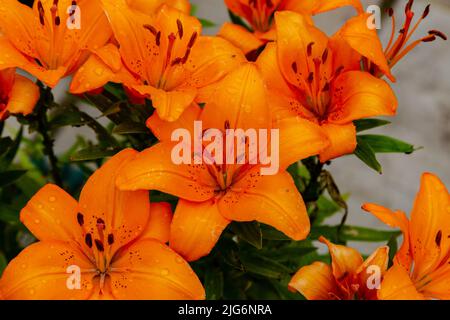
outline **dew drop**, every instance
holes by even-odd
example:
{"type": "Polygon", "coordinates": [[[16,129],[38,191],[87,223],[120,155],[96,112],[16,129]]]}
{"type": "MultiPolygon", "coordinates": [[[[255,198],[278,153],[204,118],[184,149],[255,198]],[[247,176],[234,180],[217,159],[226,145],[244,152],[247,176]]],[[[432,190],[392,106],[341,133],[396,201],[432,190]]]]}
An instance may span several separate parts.
{"type": "Polygon", "coordinates": [[[49,202],[55,202],[56,200],[57,199],[53,196],[52,196],[50,197],[49,198],[49,202]]]}
{"type": "Polygon", "coordinates": [[[161,274],[161,275],[166,276],[169,274],[169,270],[167,269],[162,269],[161,274]]]}

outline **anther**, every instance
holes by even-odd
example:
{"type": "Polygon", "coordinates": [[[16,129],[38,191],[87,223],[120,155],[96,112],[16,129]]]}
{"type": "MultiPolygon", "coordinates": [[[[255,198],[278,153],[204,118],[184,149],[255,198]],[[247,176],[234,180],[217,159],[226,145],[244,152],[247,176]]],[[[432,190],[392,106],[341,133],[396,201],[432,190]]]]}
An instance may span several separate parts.
{"type": "Polygon", "coordinates": [[[291,67],[294,72],[295,73],[299,72],[298,71],[297,63],[294,61],[291,66],[291,67]]]}
{"type": "Polygon", "coordinates": [[[192,48],[194,45],[198,35],[197,32],[194,32],[191,37],[187,46],[188,48],[192,48]]]}
{"type": "Polygon", "coordinates": [[[435,30],[431,30],[428,32],[430,35],[434,35],[439,37],[444,40],[447,40],[447,36],[443,33],[441,31],[435,30]]]}
{"type": "Polygon", "coordinates": [[[114,236],[113,234],[109,234],[107,239],[108,241],[108,245],[112,245],[114,242],[114,236]]]}
{"type": "Polygon", "coordinates": [[[84,218],[83,214],[79,213],[77,213],[77,221],[80,226],[83,226],[84,224],[84,218]]]}
{"type": "Polygon", "coordinates": [[[308,83],[312,83],[314,79],[314,72],[310,72],[308,76],[308,80],[307,78],[308,83]]]}
{"type": "Polygon", "coordinates": [[[161,31],[159,31],[156,36],[155,41],[157,46],[159,47],[161,42],[161,31]]]}
{"type": "Polygon", "coordinates": [[[97,239],[95,239],[95,244],[98,251],[103,252],[104,250],[104,246],[102,242],[103,241],[101,241],[97,239]]]}
{"type": "Polygon", "coordinates": [[[40,23],[43,27],[45,24],[45,12],[41,1],[39,1],[38,4],[38,9],[39,15],[40,23]]]}
{"type": "Polygon", "coordinates": [[[183,38],[183,34],[184,34],[182,22],[178,19],[177,20],[177,25],[179,38],[181,39],[183,38]]]}
{"type": "Polygon", "coordinates": [[[86,234],[85,238],[85,242],[88,247],[91,248],[92,248],[92,236],[89,232],[88,234],[86,234]]]}
{"type": "Polygon", "coordinates": [[[328,54],[328,48],[326,48],[323,53],[322,56],[322,63],[325,64],[326,60],[327,62],[328,54]]]}
{"type": "Polygon", "coordinates": [[[430,4],[428,4],[425,9],[422,15],[422,19],[425,19],[428,15],[430,11],[430,4]]]}
{"type": "Polygon", "coordinates": [[[392,17],[394,14],[394,9],[392,8],[391,8],[387,9],[387,10],[389,17],[392,17]]]}
{"type": "Polygon", "coordinates": [[[96,224],[97,224],[97,228],[100,230],[104,230],[105,228],[105,223],[103,219],[99,218],[98,217],[96,224]]]}
{"type": "Polygon", "coordinates": [[[158,32],[155,27],[154,27],[151,25],[145,24],[143,27],[147,30],[151,32],[154,36],[156,36],[158,32]]]}
{"type": "Polygon", "coordinates": [[[314,42],[310,42],[307,46],[307,55],[310,56],[312,55],[312,47],[314,44],[314,42]]]}

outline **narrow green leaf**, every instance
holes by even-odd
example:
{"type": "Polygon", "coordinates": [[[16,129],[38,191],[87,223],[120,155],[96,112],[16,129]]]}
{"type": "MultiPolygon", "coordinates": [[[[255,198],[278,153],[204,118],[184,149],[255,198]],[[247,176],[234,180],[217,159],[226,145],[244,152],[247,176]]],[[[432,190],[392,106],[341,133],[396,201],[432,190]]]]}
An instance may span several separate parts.
{"type": "Polygon", "coordinates": [[[115,154],[120,151],[118,148],[108,147],[95,146],[91,147],[80,150],[74,154],[70,157],[71,161],[88,161],[100,159],[107,157],[113,156],[115,154]]]}
{"type": "Polygon", "coordinates": [[[260,224],[255,221],[253,222],[234,222],[231,227],[231,230],[241,239],[247,242],[251,245],[258,249],[262,249],[262,234],[260,224]]]}
{"type": "Polygon", "coordinates": [[[4,252],[0,252],[0,276],[1,276],[8,263],[7,264],[7,260],[4,254],[2,253],[4,252]]]}
{"type": "Polygon", "coordinates": [[[50,129],[55,129],[60,128],[66,126],[80,126],[86,123],[83,118],[81,113],[76,109],[69,108],[64,108],[64,109],[60,111],[56,114],[53,117],[49,122],[49,125],[50,129]]]}
{"type": "Polygon", "coordinates": [[[232,23],[235,24],[239,25],[243,27],[249,31],[252,32],[251,28],[245,23],[243,19],[236,15],[230,10],[228,10],[229,16],[232,23]]]}
{"type": "Polygon", "coordinates": [[[13,143],[13,140],[9,137],[5,137],[0,139],[0,159],[6,153],[13,143]]]}
{"type": "Polygon", "coordinates": [[[384,126],[391,123],[390,121],[379,119],[361,119],[359,120],[355,120],[354,123],[357,132],[359,132],[369,130],[377,127],[384,126]]]}
{"type": "Polygon", "coordinates": [[[216,26],[217,25],[213,22],[207,19],[201,18],[199,18],[199,20],[204,28],[211,28],[216,26]]]}
{"type": "Polygon", "coordinates": [[[17,210],[13,207],[8,205],[4,205],[4,204],[0,206],[0,221],[2,221],[8,223],[18,223],[19,221],[19,214],[20,210],[17,210]]]}
{"type": "MultiPolygon", "coordinates": [[[[390,240],[392,236],[396,236],[399,235],[399,231],[391,231],[377,230],[363,227],[355,226],[349,226],[347,225],[342,227],[341,234],[341,240],[346,241],[353,241],[376,242],[384,242],[390,240]]],[[[314,240],[318,239],[321,235],[331,240],[335,239],[337,234],[337,226],[320,226],[318,227],[313,227],[311,231],[310,238],[314,240]]]]}
{"type": "Polygon", "coordinates": [[[358,158],[371,168],[381,174],[382,172],[382,168],[380,163],[379,163],[373,150],[369,144],[358,136],[357,135],[357,140],[358,144],[356,149],[354,153],[358,158]]]}
{"type": "Polygon", "coordinates": [[[392,266],[394,258],[396,254],[398,249],[398,244],[397,239],[399,235],[398,233],[397,235],[393,235],[389,240],[387,244],[387,245],[389,248],[389,262],[388,267],[392,266]]]}
{"type": "Polygon", "coordinates": [[[289,241],[292,240],[281,232],[271,227],[265,225],[261,225],[262,237],[267,240],[282,241],[289,241]]]}
{"type": "Polygon", "coordinates": [[[415,151],[414,146],[408,143],[391,137],[380,135],[358,135],[358,145],[362,141],[371,147],[374,153],[404,153],[409,154],[415,151]]]}
{"type": "Polygon", "coordinates": [[[205,276],[205,281],[204,286],[205,284],[206,298],[208,300],[217,300],[222,299],[223,295],[224,282],[223,273],[222,271],[216,268],[207,268],[205,276]]]}
{"type": "Polygon", "coordinates": [[[0,159],[0,171],[3,171],[7,169],[13,161],[16,155],[19,148],[19,146],[21,142],[23,134],[23,127],[21,127],[13,142],[13,143],[3,155],[0,159]]]}
{"type": "Polygon", "coordinates": [[[284,274],[289,273],[292,271],[283,265],[271,259],[252,253],[245,254],[241,254],[241,260],[243,264],[246,271],[252,273],[265,277],[279,279],[284,274]]]}
{"type": "Polygon", "coordinates": [[[132,122],[125,122],[118,125],[113,129],[113,133],[115,134],[119,134],[123,135],[128,134],[147,134],[150,132],[148,128],[144,125],[142,123],[132,122]]]}
{"type": "Polygon", "coordinates": [[[2,188],[14,182],[24,175],[27,171],[25,170],[12,170],[10,171],[1,172],[0,175],[1,175],[0,182],[0,188],[2,188]]]}

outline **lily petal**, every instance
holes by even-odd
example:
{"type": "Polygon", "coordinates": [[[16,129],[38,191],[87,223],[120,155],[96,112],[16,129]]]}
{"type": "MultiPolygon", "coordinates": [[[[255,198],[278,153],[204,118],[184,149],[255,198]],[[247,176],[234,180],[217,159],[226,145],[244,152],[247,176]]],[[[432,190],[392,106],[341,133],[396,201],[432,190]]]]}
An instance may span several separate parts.
{"type": "Polygon", "coordinates": [[[241,49],[244,54],[247,54],[261,47],[264,43],[252,33],[242,26],[227,22],[224,23],[219,31],[218,36],[223,38],[227,40],[235,46],[240,49],[241,49]]]}
{"type": "Polygon", "coordinates": [[[344,125],[339,125],[330,123],[326,123],[321,125],[322,130],[327,134],[330,144],[325,150],[320,153],[320,161],[323,163],[327,161],[343,155],[352,153],[355,149],[357,145],[356,136],[356,129],[353,123],[348,124],[344,125]]]}
{"type": "Polygon", "coordinates": [[[170,247],[184,257],[188,261],[194,261],[209,254],[217,242],[222,232],[231,221],[224,218],[220,213],[217,204],[214,200],[197,203],[186,201],[181,199],[178,203],[171,227],[170,236],[170,247]]]}
{"type": "Polygon", "coordinates": [[[225,218],[236,221],[251,221],[255,220],[272,226],[285,234],[295,240],[301,240],[306,238],[310,230],[310,224],[309,219],[303,199],[296,189],[295,184],[291,176],[287,172],[282,172],[275,175],[261,175],[259,171],[261,169],[257,167],[248,172],[242,179],[234,184],[219,201],[219,208],[220,212],[225,218]]]}
{"type": "Polygon", "coordinates": [[[306,1],[290,0],[286,0],[280,9],[295,11],[307,15],[313,15],[346,6],[353,6],[358,13],[364,12],[361,2],[358,0],[330,0],[326,1],[320,0],[310,0],[306,1]]]}
{"type": "Polygon", "coordinates": [[[40,300],[66,300],[73,299],[82,300],[90,298],[95,288],[93,281],[94,276],[96,275],[94,266],[78,248],[75,243],[58,241],[43,241],[31,245],[24,249],[17,257],[12,260],[4,271],[1,279],[0,284],[5,299],[14,300],[29,300],[33,299],[40,300]],[[68,271],[68,267],[73,265],[78,266],[81,270],[81,288],[76,290],[70,289],[67,285],[70,274],[68,271]]]}
{"type": "Polygon", "coordinates": [[[39,87],[35,83],[29,79],[21,75],[17,74],[15,76],[14,84],[10,93],[7,109],[10,113],[26,115],[30,114],[33,110],[36,104],[39,99],[40,95],[39,87]]]}
{"type": "Polygon", "coordinates": [[[381,286],[380,290],[378,292],[378,298],[381,300],[425,300],[425,298],[422,294],[418,292],[411,280],[406,270],[401,266],[395,263],[385,274],[381,286]]]}
{"type": "Polygon", "coordinates": [[[167,143],[163,142],[143,151],[132,161],[127,166],[122,168],[117,179],[117,184],[121,189],[128,190],[137,190],[141,189],[162,191],[191,201],[203,201],[211,199],[214,195],[216,183],[213,179],[204,165],[187,165],[183,164],[177,165],[172,161],[171,152],[176,143],[167,143]]]}
{"type": "Polygon", "coordinates": [[[371,75],[366,72],[358,71],[351,71],[341,74],[334,82],[332,88],[333,95],[331,105],[331,109],[328,116],[328,121],[337,124],[346,124],[354,120],[376,116],[391,116],[395,115],[397,109],[398,103],[394,93],[391,88],[386,82],[371,75]]]}
{"type": "Polygon", "coordinates": [[[47,184],[36,193],[22,210],[20,214],[20,220],[33,234],[37,239],[46,241],[51,240],[56,240],[65,241],[74,240],[79,241],[82,237],[80,226],[77,221],[78,203],[71,196],[58,186],[51,184],[47,184]]]}
{"type": "Polygon", "coordinates": [[[149,220],[145,229],[140,236],[139,240],[146,239],[155,239],[165,243],[169,241],[170,230],[170,226],[172,221],[172,215],[173,217],[171,206],[168,202],[160,202],[158,203],[151,203],[149,220]]]}
{"type": "Polygon", "coordinates": [[[205,298],[205,292],[201,283],[186,261],[167,246],[156,240],[149,240],[144,240],[138,241],[132,245],[117,258],[112,265],[111,279],[112,293],[116,299],[147,299],[170,300],[189,300],[193,299],[198,300],[205,298]]]}
{"type": "Polygon", "coordinates": [[[339,296],[339,291],[330,266],[322,262],[317,261],[309,265],[300,268],[288,284],[289,289],[293,291],[295,290],[301,293],[307,300],[328,300],[339,296]]]}

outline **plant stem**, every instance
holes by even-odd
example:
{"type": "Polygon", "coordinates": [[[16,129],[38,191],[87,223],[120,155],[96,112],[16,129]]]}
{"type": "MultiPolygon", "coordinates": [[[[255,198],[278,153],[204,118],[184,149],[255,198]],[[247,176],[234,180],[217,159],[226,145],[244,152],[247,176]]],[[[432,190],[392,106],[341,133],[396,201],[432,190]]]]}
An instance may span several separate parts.
{"type": "Polygon", "coordinates": [[[41,88],[41,98],[36,108],[37,117],[38,131],[41,135],[43,139],[44,148],[44,152],[48,157],[50,164],[50,169],[53,180],[58,186],[63,187],[63,183],[59,171],[58,164],[58,160],[53,149],[54,144],[54,140],[50,136],[48,131],[47,108],[47,102],[51,99],[51,92],[49,88],[41,88]]]}

